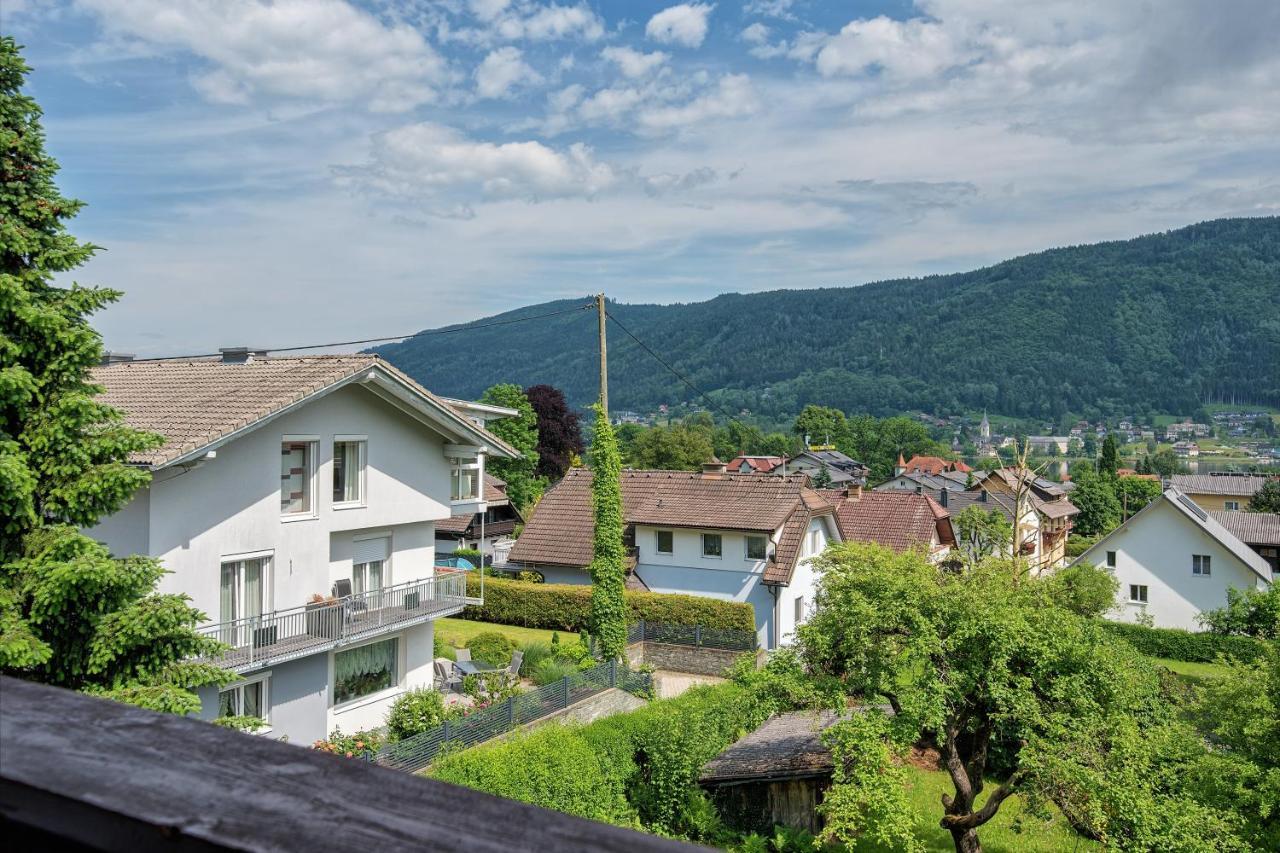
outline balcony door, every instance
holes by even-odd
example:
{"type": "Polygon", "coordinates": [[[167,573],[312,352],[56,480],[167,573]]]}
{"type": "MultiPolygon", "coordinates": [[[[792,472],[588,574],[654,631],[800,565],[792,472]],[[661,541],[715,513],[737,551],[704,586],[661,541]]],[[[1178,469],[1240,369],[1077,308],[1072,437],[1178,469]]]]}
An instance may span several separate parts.
{"type": "MultiPolygon", "coordinates": [[[[353,559],[352,590],[355,595],[365,595],[374,599],[378,598],[377,594],[385,587],[390,585],[389,568],[390,538],[386,537],[355,540],[353,544],[353,559]]],[[[374,607],[381,606],[375,602],[374,607]]]]}
{"type": "Polygon", "coordinates": [[[228,627],[222,640],[236,646],[248,644],[254,626],[246,621],[251,617],[262,616],[265,611],[267,578],[269,561],[268,556],[248,559],[231,560],[221,563],[220,603],[220,623],[237,623],[228,627]]]}

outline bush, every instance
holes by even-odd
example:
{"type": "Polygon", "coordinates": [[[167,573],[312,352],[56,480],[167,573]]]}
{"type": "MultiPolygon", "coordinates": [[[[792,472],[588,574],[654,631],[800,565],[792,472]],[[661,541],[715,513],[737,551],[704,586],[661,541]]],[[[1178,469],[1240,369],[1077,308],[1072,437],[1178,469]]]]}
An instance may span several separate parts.
{"type": "Polygon", "coordinates": [[[523,645],[519,648],[523,655],[520,671],[520,675],[524,677],[531,677],[539,664],[545,660],[554,659],[557,649],[547,642],[534,641],[523,645]]]}
{"type": "Polygon", "coordinates": [[[326,740],[318,740],[313,743],[313,749],[349,758],[372,758],[384,744],[385,738],[381,733],[374,731],[358,731],[347,736],[339,729],[335,729],[326,740]]]}
{"type": "Polygon", "coordinates": [[[1249,637],[1223,635],[1206,632],[1192,632],[1179,629],[1159,628],[1107,621],[1102,623],[1106,630],[1130,643],[1137,651],[1145,655],[1182,661],[1212,663],[1222,656],[1230,656],[1244,662],[1252,662],[1258,659],[1263,651],[1263,645],[1256,639],[1249,637]]]}
{"type": "Polygon", "coordinates": [[[556,658],[548,658],[541,661],[532,671],[530,676],[536,685],[544,686],[574,675],[579,671],[578,665],[572,662],[556,658]]]}
{"type": "Polygon", "coordinates": [[[468,560],[474,567],[481,567],[482,563],[482,554],[479,550],[471,548],[457,548],[451,556],[468,560]]]}
{"type": "Polygon", "coordinates": [[[467,647],[470,651],[473,659],[483,661],[495,667],[504,667],[510,664],[515,646],[509,638],[499,632],[485,632],[475,636],[468,642],[467,647]]]}
{"type": "Polygon", "coordinates": [[[417,688],[407,692],[395,700],[386,718],[386,725],[390,741],[396,741],[408,738],[441,725],[445,718],[443,699],[436,691],[426,688],[417,688]]]}
{"type": "Polygon", "coordinates": [[[478,709],[503,701],[520,693],[519,680],[504,670],[494,670],[465,675],[461,688],[462,692],[474,700],[478,709]]]}
{"type": "Polygon", "coordinates": [[[1227,605],[1222,608],[1205,612],[1198,617],[1199,623],[1215,634],[1247,636],[1265,639],[1280,638],[1280,584],[1274,584],[1267,590],[1247,589],[1242,591],[1233,587],[1227,589],[1227,605]]]}
{"type": "MultiPolygon", "coordinates": [[[[485,582],[485,605],[466,607],[462,618],[526,627],[579,632],[589,624],[591,588],[589,584],[549,584],[487,578],[485,582]]],[[[751,604],[695,596],[629,591],[625,595],[632,621],[642,619],[657,623],[755,631],[755,615],[751,604]]],[[[468,575],[468,595],[479,597],[479,578],[468,575]]]]}
{"type": "Polygon", "coordinates": [[[442,639],[438,631],[433,638],[433,658],[446,658],[452,661],[456,660],[456,650],[442,639]]]}

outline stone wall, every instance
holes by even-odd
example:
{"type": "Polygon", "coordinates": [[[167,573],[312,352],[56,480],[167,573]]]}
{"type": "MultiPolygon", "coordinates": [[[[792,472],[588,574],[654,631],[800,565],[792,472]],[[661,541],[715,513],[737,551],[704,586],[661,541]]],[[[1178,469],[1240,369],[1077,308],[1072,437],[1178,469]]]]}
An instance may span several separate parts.
{"type": "Polygon", "coordinates": [[[763,665],[765,653],[762,649],[754,652],[733,651],[711,648],[643,641],[631,644],[626,649],[627,660],[633,667],[645,664],[656,669],[695,674],[721,676],[743,655],[755,655],[757,668],[763,665]]]}
{"type": "Polygon", "coordinates": [[[635,710],[647,704],[645,700],[618,688],[611,688],[581,700],[562,710],[519,727],[516,731],[527,731],[550,722],[573,722],[586,724],[602,718],[635,710]]]}

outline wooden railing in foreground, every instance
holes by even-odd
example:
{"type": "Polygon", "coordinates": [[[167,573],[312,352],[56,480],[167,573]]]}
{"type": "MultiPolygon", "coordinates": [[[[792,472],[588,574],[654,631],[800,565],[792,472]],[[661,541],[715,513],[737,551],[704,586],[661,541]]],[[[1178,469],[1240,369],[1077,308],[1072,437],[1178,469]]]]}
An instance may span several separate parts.
{"type": "Polygon", "coordinates": [[[601,824],[451,785],[238,732],[188,718],[161,714],[53,687],[0,677],[0,833],[11,850],[204,851],[438,851],[676,851],[696,848],[659,837],[601,824]]]}

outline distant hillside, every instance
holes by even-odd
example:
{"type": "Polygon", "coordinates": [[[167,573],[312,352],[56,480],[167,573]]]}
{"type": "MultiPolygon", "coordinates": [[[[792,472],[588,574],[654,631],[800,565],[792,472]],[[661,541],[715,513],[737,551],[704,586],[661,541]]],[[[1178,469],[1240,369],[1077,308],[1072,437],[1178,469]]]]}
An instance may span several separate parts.
{"type": "MultiPolygon", "coordinates": [[[[941,413],[972,409],[1023,417],[1051,417],[1093,409],[1102,413],[1189,412],[1204,402],[1235,397],[1248,402],[1280,404],[1280,217],[1212,221],[1136,239],[1044,251],[971,272],[837,288],[726,294],[705,302],[662,306],[613,304],[611,313],[731,411],[746,408],[765,417],[788,417],[810,402],[881,415],[916,409],[941,413]]],[[[573,404],[586,405],[596,396],[595,314],[585,311],[541,320],[411,340],[378,350],[438,393],[472,398],[495,382],[549,383],[564,389],[573,404]]],[[[610,330],[610,407],[651,412],[658,404],[691,401],[692,393],[615,328],[610,330]]],[[[542,313],[577,304],[574,300],[524,307],[477,323],[542,313]]]]}

